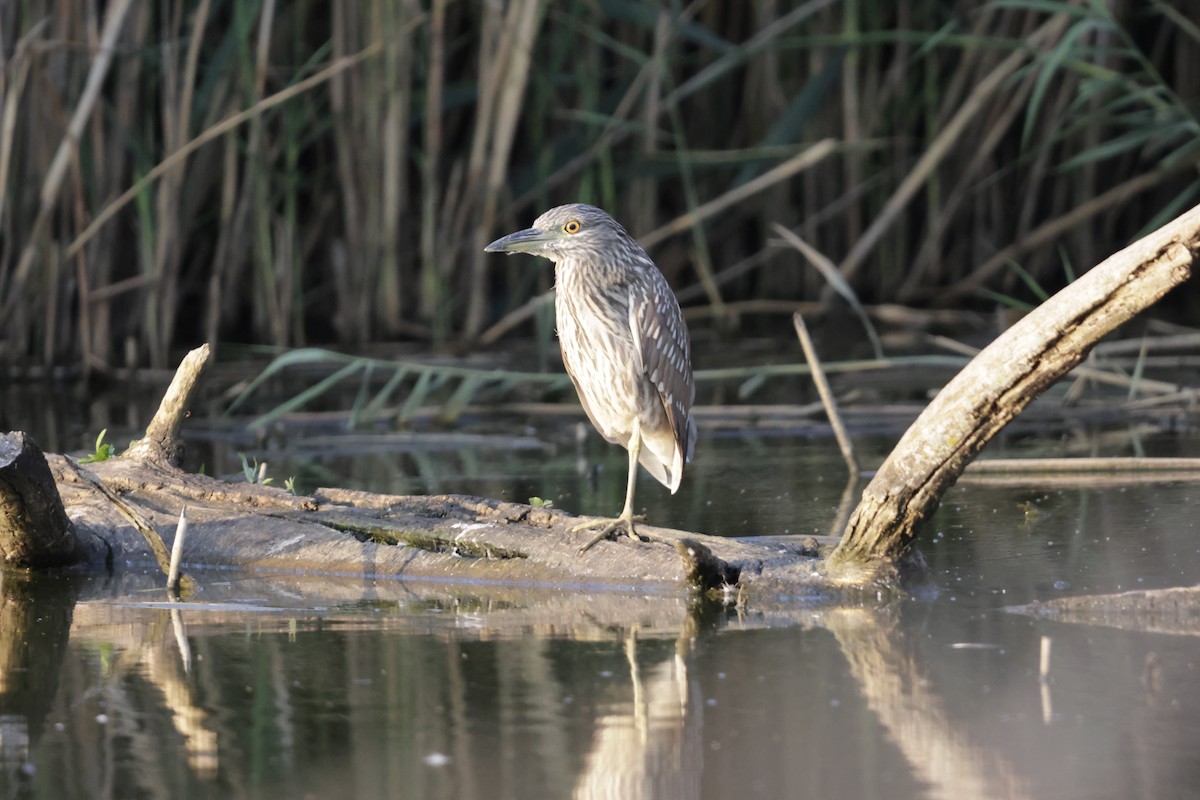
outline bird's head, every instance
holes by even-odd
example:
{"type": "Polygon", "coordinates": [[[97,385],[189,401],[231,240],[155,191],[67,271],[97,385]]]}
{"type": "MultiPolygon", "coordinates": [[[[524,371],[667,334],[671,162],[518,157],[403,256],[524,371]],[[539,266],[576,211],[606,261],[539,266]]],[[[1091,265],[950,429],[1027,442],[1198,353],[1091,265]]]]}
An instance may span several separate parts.
{"type": "Polygon", "coordinates": [[[527,253],[558,261],[570,258],[602,257],[633,242],[624,228],[604,211],[594,206],[583,204],[569,204],[552,208],[538,217],[531,228],[515,232],[496,240],[485,247],[485,252],[527,253]]]}

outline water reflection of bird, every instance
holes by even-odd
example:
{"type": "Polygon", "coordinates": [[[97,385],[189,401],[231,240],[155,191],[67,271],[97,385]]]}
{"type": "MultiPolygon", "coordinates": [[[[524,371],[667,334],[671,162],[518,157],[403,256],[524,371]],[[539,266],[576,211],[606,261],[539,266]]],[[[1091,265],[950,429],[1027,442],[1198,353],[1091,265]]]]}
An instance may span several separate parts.
{"type": "Polygon", "coordinates": [[[674,494],[694,449],[696,428],[690,412],[695,392],[691,365],[689,336],[677,300],[657,266],[624,228],[604,211],[591,205],[571,204],[553,208],[539,216],[531,228],[518,231],[487,245],[486,252],[537,254],[556,263],[556,319],[563,360],[589,418],[604,438],[627,448],[630,454],[624,510],[617,519],[588,522],[576,528],[599,527],[598,535],[583,548],[620,531],[635,536],[633,507],[638,462],[674,494]]]}

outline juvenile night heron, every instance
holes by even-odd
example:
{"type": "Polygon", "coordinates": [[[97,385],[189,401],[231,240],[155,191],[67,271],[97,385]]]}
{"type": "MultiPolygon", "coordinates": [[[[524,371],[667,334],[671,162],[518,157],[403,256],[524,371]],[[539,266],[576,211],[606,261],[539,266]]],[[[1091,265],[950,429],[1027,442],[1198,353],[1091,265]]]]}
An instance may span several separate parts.
{"type": "Polygon", "coordinates": [[[678,489],[695,444],[696,428],[690,412],[695,393],[691,364],[689,335],[677,301],[660,270],[622,226],[601,209],[581,203],[555,207],[540,215],[532,227],[498,239],[485,248],[487,252],[530,253],[555,262],[556,284],[556,319],[563,360],[589,419],[604,438],[629,450],[626,502],[619,518],[588,522],[576,528],[601,527],[597,535],[586,547],[621,531],[634,538],[634,500],[638,462],[673,493],[678,489]]]}

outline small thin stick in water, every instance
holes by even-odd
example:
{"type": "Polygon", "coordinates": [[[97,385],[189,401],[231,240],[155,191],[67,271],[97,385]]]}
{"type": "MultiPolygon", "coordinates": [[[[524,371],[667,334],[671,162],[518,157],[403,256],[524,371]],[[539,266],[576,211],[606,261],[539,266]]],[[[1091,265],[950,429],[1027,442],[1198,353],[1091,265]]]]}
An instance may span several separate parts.
{"type": "Polygon", "coordinates": [[[1039,674],[1041,702],[1042,708],[1043,724],[1048,726],[1054,721],[1054,716],[1050,684],[1051,636],[1042,636],[1040,642],[1040,651],[1039,674]]]}
{"type": "Polygon", "coordinates": [[[828,383],[805,324],[801,316],[798,312],[793,315],[794,326],[812,373],[813,379],[827,414],[843,456],[852,475],[858,475],[859,469],[854,453],[852,443],[843,424],[833,395],[828,383]]]}
{"type": "Polygon", "coordinates": [[[181,511],[173,543],[168,573],[167,586],[168,593],[177,598],[180,580],[180,565],[188,523],[186,512],[186,505],[181,511]]]}

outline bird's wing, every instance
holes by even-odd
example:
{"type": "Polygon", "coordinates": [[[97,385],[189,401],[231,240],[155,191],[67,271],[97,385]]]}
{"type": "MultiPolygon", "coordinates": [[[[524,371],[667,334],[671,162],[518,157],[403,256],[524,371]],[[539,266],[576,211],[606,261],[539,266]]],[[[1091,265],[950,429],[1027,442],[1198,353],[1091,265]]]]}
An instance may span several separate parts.
{"type": "Polygon", "coordinates": [[[690,459],[695,440],[695,427],[690,415],[695,393],[691,362],[689,335],[678,303],[668,284],[656,267],[646,272],[651,278],[645,292],[638,295],[630,308],[635,344],[644,372],[656,386],[685,463],[690,459]]]}

